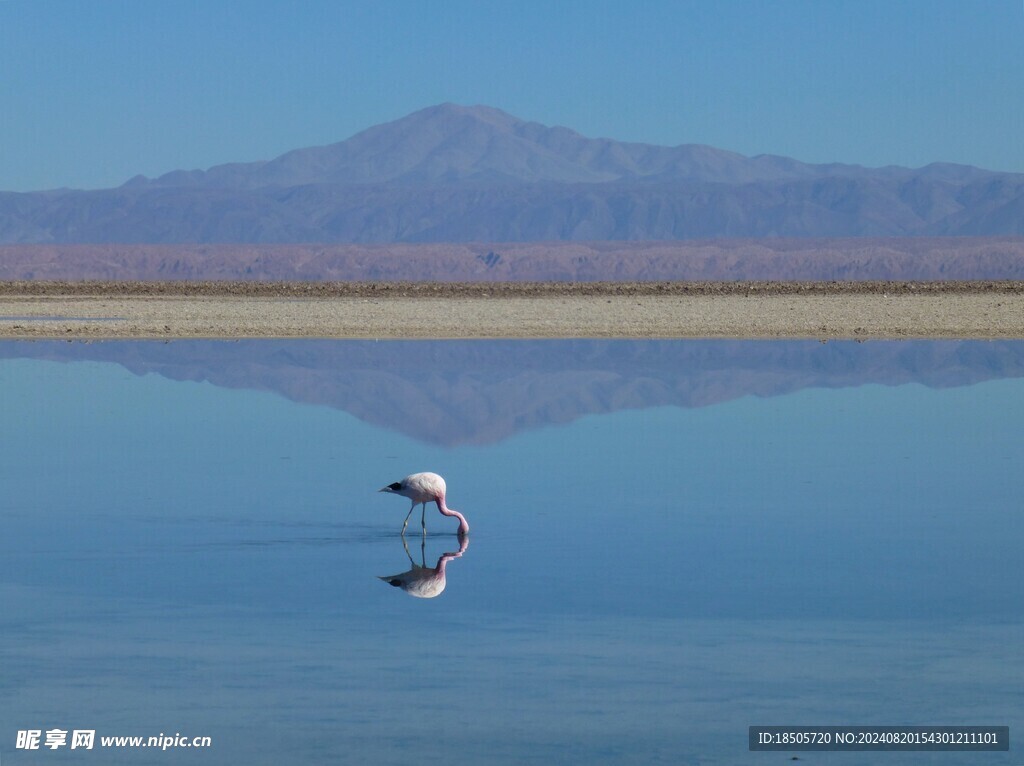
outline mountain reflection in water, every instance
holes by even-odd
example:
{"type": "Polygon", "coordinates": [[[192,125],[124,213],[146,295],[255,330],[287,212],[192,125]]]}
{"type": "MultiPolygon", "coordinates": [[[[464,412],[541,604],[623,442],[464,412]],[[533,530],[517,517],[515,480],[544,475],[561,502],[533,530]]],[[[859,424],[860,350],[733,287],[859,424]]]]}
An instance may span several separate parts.
{"type": "Polygon", "coordinates": [[[0,358],[30,358],[69,362],[92,361],[117,363],[138,376],[154,373],[173,380],[205,381],[222,388],[270,391],[296,402],[341,409],[368,423],[406,434],[422,442],[447,446],[494,443],[529,429],[570,422],[587,415],[659,406],[702,407],[747,396],[772,397],[808,388],[839,388],[868,384],[899,385],[913,383],[939,388],[965,385],[993,379],[1024,377],[1024,341],[880,341],[866,342],[674,340],[658,341],[579,340],[419,341],[244,340],[240,341],[110,342],[89,343],[43,342],[0,342],[0,358]]]}

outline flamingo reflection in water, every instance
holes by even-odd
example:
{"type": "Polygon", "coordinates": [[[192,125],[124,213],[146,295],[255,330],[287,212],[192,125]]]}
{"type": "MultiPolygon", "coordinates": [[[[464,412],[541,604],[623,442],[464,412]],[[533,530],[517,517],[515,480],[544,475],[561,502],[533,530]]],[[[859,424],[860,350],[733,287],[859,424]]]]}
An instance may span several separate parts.
{"type": "Polygon", "coordinates": [[[433,598],[441,594],[446,586],[446,567],[450,560],[461,557],[468,547],[468,536],[459,536],[460,546],[458,551],[445,553],[440,556],[434,568],[425,567],[425,539],[421,543],[421,565],[417,565],[411,555],[405,536],[403,534],[402,539],[404,548],[412,566],[410,570],[395,575],[379,577],[394,587],[402,588],[408,595],[418,598],[433,598]]]}

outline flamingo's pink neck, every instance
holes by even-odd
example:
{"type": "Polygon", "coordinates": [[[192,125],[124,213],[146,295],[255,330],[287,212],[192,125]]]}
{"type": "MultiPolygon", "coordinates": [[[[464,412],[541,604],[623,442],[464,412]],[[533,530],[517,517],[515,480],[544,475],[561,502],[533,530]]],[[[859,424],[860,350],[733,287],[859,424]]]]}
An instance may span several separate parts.
{"type": "Polygon", "coordinates": [[[464,516],[459,512],[447,507],[445,501],[445,496],[442,494],[437,497],[436,502],[439,510],[443,515],[458,518],[460,522],[457,535],[461,536],[466,535],[469,531],[469,526],[464,516]]]}

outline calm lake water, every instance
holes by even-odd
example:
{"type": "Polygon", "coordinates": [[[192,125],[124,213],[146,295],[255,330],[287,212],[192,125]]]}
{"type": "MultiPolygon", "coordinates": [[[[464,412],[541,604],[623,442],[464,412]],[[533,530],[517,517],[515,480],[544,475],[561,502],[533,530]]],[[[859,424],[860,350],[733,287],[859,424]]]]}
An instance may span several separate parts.
{"type": "Polygon", "coordinates": [[[147,343],[0,343],[0,763],[263,764],[553,763],[782,764],[792,753],[748,753],[747,726],[754,724],[1009,724],[1010,753],[800,753],[804,763],[1018,763],[1024,724],[1024,469],[1024,344],[968,342],[383,342],[255,341],[147,343]],[[377,489],[421,469],[441,472],[449,482],[449,504],[466,515],[473,531],[461,552],[454,522],[429,509],[425,544],[414,513],[406,551],[399,533],[409,503],[377,489]],[[16,750],[17,731],[54,728],[116,735],[212,737],[210,749],[16,750]],[[446,586],[434,599],[414,598],[378,578],[436,564],[447,553],[446,586]]]}

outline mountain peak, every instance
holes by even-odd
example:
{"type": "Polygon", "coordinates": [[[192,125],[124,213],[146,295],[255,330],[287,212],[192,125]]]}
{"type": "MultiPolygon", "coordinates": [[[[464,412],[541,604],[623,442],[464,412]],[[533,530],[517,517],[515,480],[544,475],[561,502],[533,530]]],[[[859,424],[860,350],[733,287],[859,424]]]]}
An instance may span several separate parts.
{"type": "Polygon", "coordinates": [[[919,169],[807,163],[775,155],[746,156],[704,145],[659,146],[588,137],[564,127],[549,127],[488,106],[441,103],[367,129],[335,144],[294,150],[268,161],[219,165],[207,170],[178,170],[154,180],[136,176],[115,192],[56,193],[0,198],[0,240],[11,242],[86,241],[344,242],[617,240],[771,236],[879,236],[917,234],[1020,234],[1024,229],[1024,175],[1003,174],[940,162],[919,169]]]}
{"type": "MultiPolygon", "coordinates": [[[[592,153],[580,145],[589,143],[609,144],[586,138],[566,128],[551,128],[521,119],[496,108],[483,105],[465,106],[449,102],[427,107],[393,121],[368,128],[339,143],[291,151],[267,162],[221,165],[205,171],[174,171],[148,183],[158,186],[248,189],[326,184],[346,186],[380,184],[436,184],[534,182],[595,182],[613,180],[623,173],[588,167],[592,153]]],[[[635,175],[632,169],[626,169],[625,176],[635,175]]],[[[139,187],[139,178],[130,183],[139,187]]]]}
{"type": "Polygon", "coordinates": [[[206,170],[173,171],[153,180],[137,176],[123,186],[138,189],[146,187],[249,190],[320,185],[344,187],[376,185],[433,186],[551,183],[584,184],[626,182],[744,184],[818,179],[884,177],[895,180],[916,176],[934,181],[974,182],[992,175],[990,171],[938,162],[915,171],[895,166],[877,169],[836,163],[811,165],[788,157],[765,154],[750,157],[704,145],[686,144],[670,147],[590,138],[566,127],[552,127],[520,118],[492,106],[447,102],[420,109],[393,121],[371,127],[335,144],[294,150],[268,161],[219,165],[206,170]]]}
{"type": "Polygon", "coordinates": [[[497,125],[506,126],[520,124],[524,121],[500,109],[485,105],[463,105],[450,102],[445,102],[415,111],[396,121],[409,120],[434,119],[471,118],[497,125]]]}
{"type": "Polygon", "coordinates": [[[267,162],[221,165],[206,171],[173,171],[150,183],[156,186],[249,189],[328,184],[338,186],[390,184],[423,185],[538,183],[597,183],[640,180],[675,181],[749,182],[788,172],[795,177],[807,175],[806,166],[793,160],[791,168],[772,167],[714,147],[689,145],[665,147],[588,138],[568,128],[544,126],[486,105],[468,106],[447,102],[418,110],[399,119],[363,130],[346,140],[331,145],[295,150],[267,162]]]}

